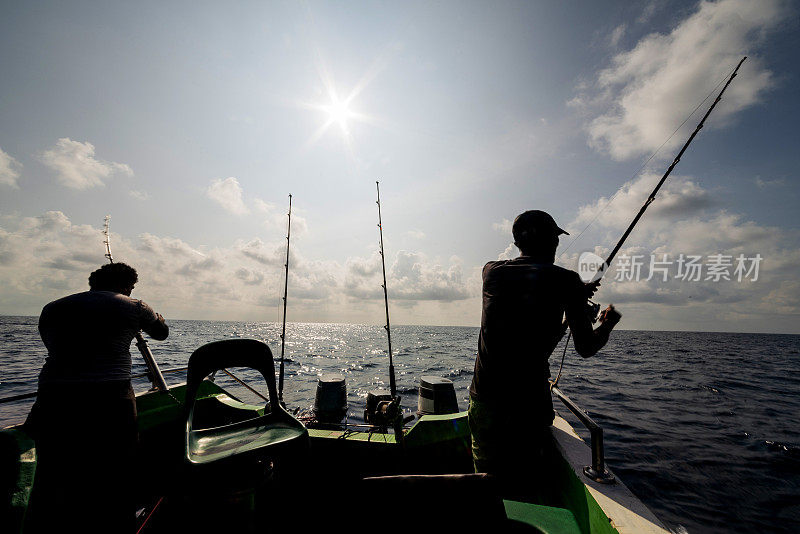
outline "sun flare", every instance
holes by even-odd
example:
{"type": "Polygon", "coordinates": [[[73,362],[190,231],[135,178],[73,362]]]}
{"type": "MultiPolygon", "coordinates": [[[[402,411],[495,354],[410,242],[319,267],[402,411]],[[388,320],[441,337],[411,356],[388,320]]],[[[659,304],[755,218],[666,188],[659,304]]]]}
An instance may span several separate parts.
{"type": "Polygon", "coordinates": [[[376,66],[370,69],[348,93],[340,91],[341,87],[337,87],[324,64],[320,63],[318,69],[323,91],[319,91],[322,101],[312,102],[299,102],[300,106],[318,112],[324,117],[324,121],[311,136],[307,143],[308,147],[312,145],[338,124],[340,136],[351,159],[355,160],[354,146],[353,148],[355,130],[360,124],[376,124],[376,118],[362,112],[353,104],[357,102],[359,96],[380,69],[376,66]],[[339,95],[347,95],[343,97],[339,95]]]}
{"type": "Polygon", "coordinates": [[[328,115],[328,123],[337,123],[346,133],[348,119],[352,118],[355,114],[350,110],[348,101],[340,101],[332,97],[332,102],[323,108],[328,115]]]}

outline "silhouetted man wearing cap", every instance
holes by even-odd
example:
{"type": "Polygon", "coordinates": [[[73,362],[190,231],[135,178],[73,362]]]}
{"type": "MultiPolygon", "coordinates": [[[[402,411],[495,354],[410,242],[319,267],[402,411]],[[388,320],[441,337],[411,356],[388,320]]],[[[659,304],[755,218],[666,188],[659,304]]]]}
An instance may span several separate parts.
{"type": "Polygon", "coordinates": [[[476,471],[493,473],[512,484],[536,473],[536,456],[540,457],[550,440],[549,427],[553,422],[554,414],[548,380],[550,376],[548,357],[566,330],[561,320],[565,314],[578,353],[584,357],[592,356],[607,343],[610,332],[621,317],[611,306],[601,314],[599,327],[594,331],[587,310],[587,299],[596,291],[596,285],[585,285],[577,273],[554,265],[559,235],[568,233],[558,227],[550,214],[533,209],[520,215],[514,221],[512,230],[515,243],[522,255],[514,259],[488,262],[483,269],[482,316],[478,351],[470,393],[469,421],[472,435],[473,456],[476,471]]]}

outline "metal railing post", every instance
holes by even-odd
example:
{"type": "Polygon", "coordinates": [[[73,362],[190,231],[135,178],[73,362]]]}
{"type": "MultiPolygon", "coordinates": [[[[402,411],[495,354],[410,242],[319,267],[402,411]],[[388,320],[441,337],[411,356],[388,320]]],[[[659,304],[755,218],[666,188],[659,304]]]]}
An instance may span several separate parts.
{"type": "Polygon", "coordinates": [[[552,387],[552,391],[561,401],[581,422],[590,431],[591,443],[592,465],[583,467],[584,474],[589,478],[597,482],[610,484],[615,482],[615,478],[605,467],[604,453],[603,432],[602,428],[595,422],[557,387],[552,387]]]}

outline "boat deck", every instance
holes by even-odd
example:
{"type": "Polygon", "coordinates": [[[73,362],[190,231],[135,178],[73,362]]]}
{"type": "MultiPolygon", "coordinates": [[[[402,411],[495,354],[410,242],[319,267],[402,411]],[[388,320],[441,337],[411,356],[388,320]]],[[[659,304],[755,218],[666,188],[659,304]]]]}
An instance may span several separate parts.
{"type": "MultiPolygon", "coordinates": [[[[311,529],[353,525],[372,526],[382,531],[484,528],[503,531],[597,534],[667,533],[658,520],[622,483],[600,484],[585,478],[582,470],[592,459],[588,447],[562,417],[555,418],[549,476],[530,480],[524,495],[507,496],[491,476],[472,473],[469,430],[466,412],[422,417],[404,432],[402,443],[392,434],[362,428],[309,428],[309,447],[288,458],[228,465],[224,470],[200,472],[188,467],[184,458],[185,434],[182,386],[175,386],[168,395],[152,391],[138,396],[140,441],[137,494],[147,522],[141,533],[175,530],[266,532],[278,527],[311,529]]],[[[3,472],[14,474],[2,482],[9,493],[3,520],[3,531],[20,533],[35,470],[35,445],[20,428],[0,432],[3,472]]],[[[264,408],[242,403],[209,381],[202,385],[195,423],[198,428],[237,427],[240,422],[264,415],[264,408]]]]}

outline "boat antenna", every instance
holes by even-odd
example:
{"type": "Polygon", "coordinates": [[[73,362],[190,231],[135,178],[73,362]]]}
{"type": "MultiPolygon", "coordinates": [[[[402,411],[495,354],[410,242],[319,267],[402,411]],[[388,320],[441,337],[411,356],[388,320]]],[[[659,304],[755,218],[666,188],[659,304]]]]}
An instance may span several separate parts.
{"type": "Polygon", "coordinates": [[[384,246],[382,229],[381,208],[379,182],[376,180],[377,196],[377,201],[379,221],[378,225],[380,236],[380,250],[383,278],[383,282],[382,286],[384,294],[386,321],[385,329],[387,334],[389,362],[390,392],[393,399],[396,395],[396,386],[395,373],[393,361],[389,314],[388,297],[385,266],[385,261],[384,246]]]}
{"type": "Polygon", "coordinates": [[[285,280],[283,302],[283,316],[281,338],[281,348],[279,372],[279,402],[283,403],[284,366],[285,338],[288,288],[288,279],[291,221],[291,215],[292,195],[289,193],[289,209],[288,214],[287,237],[285,272],[285,280]]]}
{"type": "Polygon", "coordinates": [[[703,127],[706,120],[722,97],[722,95],[736,76],[741,65],[748,58],[745,55],[739,62],[718,95],[701,120],[693,132],[674,159],[622,236],[617,243],[614,248],[598,271],[600,275],[594,283],[598,282],[605,273],[606,268],[609,266],[624,243],[648,207],[655,199],[658,192],[680,160],[682,156],[695,137],[703,127]]]}

